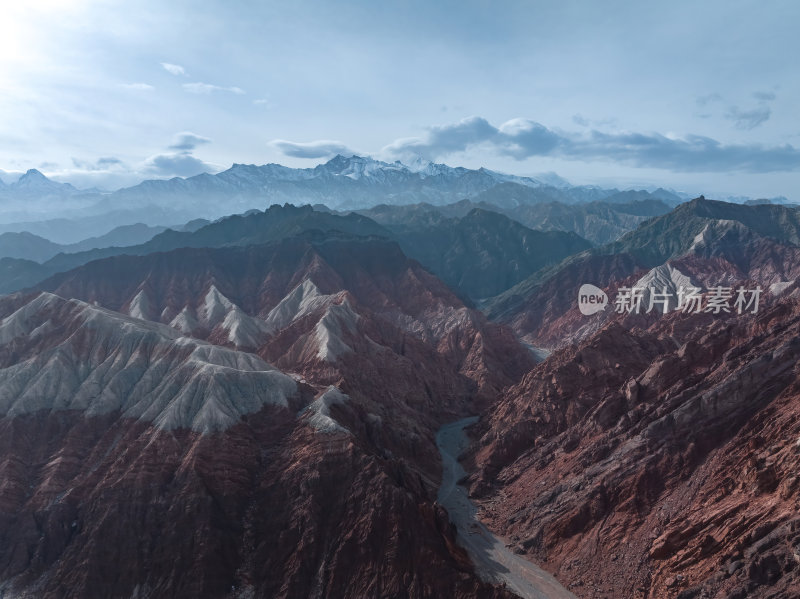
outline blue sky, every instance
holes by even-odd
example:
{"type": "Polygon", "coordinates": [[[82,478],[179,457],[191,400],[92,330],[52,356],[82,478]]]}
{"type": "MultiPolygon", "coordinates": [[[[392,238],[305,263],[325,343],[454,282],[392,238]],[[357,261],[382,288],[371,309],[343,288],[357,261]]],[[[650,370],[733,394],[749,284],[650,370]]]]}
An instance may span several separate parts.
{"type": "Polygon", "coordinates": [[[789,197],[800,202],[800,43],[795,32],[800,21],[800,3],[724,1],[654,3],[632,2],[263,2],[232,0],[226,2],[47,0],[0,8],[0,169],[13,173],[36,167],[52,177],[81,186],[119,187],[150,178],[218,171],[236,162],[312,166],[338,152],[355,152],[389,160],[420,156],[453,165],[482,166],[526,176],[552,170],[576,183],[630,186],[659,185],[696,192],[789,197]]]}

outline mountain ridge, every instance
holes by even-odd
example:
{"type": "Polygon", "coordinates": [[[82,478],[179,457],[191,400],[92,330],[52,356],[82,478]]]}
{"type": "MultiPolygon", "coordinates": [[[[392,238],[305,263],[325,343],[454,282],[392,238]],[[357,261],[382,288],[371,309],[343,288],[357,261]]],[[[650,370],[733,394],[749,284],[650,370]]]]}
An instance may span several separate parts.
{"type": "MultiPolygon", "coordinates": [[[[545,320],[552,329],[544,333],[548,344],[555,343],[559,335],[563,344],[571,343],[581,321],[576,314],[575,298],[580,284],[591,283],[612,290],[626,281],[632,283],[651,270],[672,261],[681,261],[684,274],[696,273],[702,281],[712,285],[720,284],[728,278],[727,270],[743,278],[750,276],[768,288],[775,283],[790,282],[795,277],[798,234],[800,214],[796,209],[775,205],[747,206],[707,200],[701,196],[690,202],[682,204],[667,214],[651,218],[616,241],[567,258],[560,264],[544,268],[512,288],[484,303],[483,308],[490,317],[501,322],[512,323],[520,336],[538,336],[536,332],[545,320]],[[718,272],[721,280],[712,281],[718,272]]],[[[601,314],[591,321],[598,323],[606,317],[601,314]]],[[[593,332],[591,328],[582,330],[581,336],[593,332]]]]}

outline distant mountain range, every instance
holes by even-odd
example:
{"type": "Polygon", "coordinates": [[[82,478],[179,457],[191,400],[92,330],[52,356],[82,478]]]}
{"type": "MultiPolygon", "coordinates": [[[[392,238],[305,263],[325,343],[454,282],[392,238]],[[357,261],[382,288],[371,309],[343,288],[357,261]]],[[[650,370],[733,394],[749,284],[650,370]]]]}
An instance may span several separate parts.
{"type": "Polygon", "coordinates": [[[432,225],[454,217],[462,217],[475,208],[501,213],[533,230],[573,232],[597,245],[614,241],[646,220],[669,212],[673,207],[660,199],[646,199],[627,202],[613,202],[609,200],[576,204],[567,204],[557,201],[504,207],[484,201],[463,200],[457,203],[440,206],[425,203],[401,206],[378,205],[372,208],[357,211],[385,225],[402,227],[432,225]]]}
{"type": "Polygon", "coordinates": [[[59,183],[49,179],[36,169],[30,169],[15,181],[7,185],[0,180],[0,197],[29,197],[37,199],[43,197],[59,197],[81,193],[84,193],[68,183],[59,183]]]}
{"type": "MultiPolygon", "coordinates": [[[[591,215],[576,217],[586,223],[564,224],[575,220],[572,216],[562,217],[563,205],[576,206],[597,202],[609,204],[629,204],[635,201],[660,202],[662,213],[694,196],[666,189],[634,190],[607,189],[593,185],[572,185],[551,172],[538,178],[509,175],[484,168],[470,169],[418,160],[410,164],[384,162],[367,157],[338,155],[327,162],[310,168],[292,168],[276,164],[257,165],[235,164],[220,173],[162,180],[146,180],[134,186],[109,192],[95,189],[77,189],[69,184],[52,181],[36,169],[29,170],[16,181],[0,184],[0,232],[30,232],[64,245],[101,235],[120,225],[141,223],[151,226],[169,226],[199,217],[211,220],[279,203],[322,205],[334,210],[364,210],[380,204],[399,206],[422,203],[440,207],[469,199],[479,207],[491,206],[532,228],[572,230],[595,243],[603,243],[614,239],[639,223],[625,217],[620,224],[598,225],[591,215]],[[539,226],[541,212],[548,213],[549,226],[539,226]],[[551,209],[533,208],[543,204],[556,204],[551,209]]],[[[787,198],[755,199],[736,197],[737,202],[788,203],[787,198]]]]}
{"type": "MultiPolygon", "coordinates": [[[[381,203],[397,205],[424,202],[439,205],[466,199],[475,199],[507,208],[525,204],[556,201],[568,203],[613,199],[620,193],[618,189],[604,189],[594,186],[571,186],[563,180],[549,175],[542,180],[505,174],[483,168],[470,169],[420,161],[409,166],[399,162],[389,163],[358,156],[345,157],[340,155],[313,168],[290,168],[278,164],[256,165],[234,164],[231,168],[214,175],[206,173],[191,177],[144,181],[137,185],[112,192],[77,189],[70,184],[53,182],[35,169],[30,170],[17,181],[0,187],[0,218],[8,223],[14,220],[39,220],[43,214],[60,217],[97,215],[108,212],[141,210],[151,206],[176,213],[176,222],[198,216],[214,218],[276,203],[311,204],[320,203],[335,209],[367,208],[381,203]]],[[[634,192],[641,195],[675,204],[687,198],[679,194],[660,189],[653,192],[634,192]]]]}
{"type": "Polygon", "coordinates": [[[0,284],[0,291],[9,292],[31,286],[48,277],[94,261],[120,255],[144,255],[184,248],[211,248],[268,244],[299,235],[314,237],[325,234],[380,238],[396,242],[408,256],[417,260],[427,269],[440,277],[468,302],[499,294],[544,267],[558,263],[568,256],[589,248],[593,245],[574,233],[562,231],[535,231],[498,212],[474,208],[462,216],[442,217],[431,222],[409,218],[403,226],[383,225],[362,214],[354,213],[339,214],[315,209],[310,206],[275,205],[266,210],[231,216],[193,229],[193,225],[203,223],[191,223],[181,231],[168,229],[137,245],[99,243],[110,238],[122,241],[122,232],[73,246],[41,263],[21,257],[34,246],[41,252],[53,252],[54,244],[28,234],[0,234],[0,251],[4,240],[16,256],[0,259],[4,275],[0,284]],[[93,247],[80,252],[80,246],[93,247]]]}
{"type": "Polygon", "coordinates": [[[120,247],[142,244],[167,228],[162,226],[150,226],[139,223],[137,224],[120,226],[102,236],[89,238],[76,243],[66,244],[55,243],[45,238],[26,231],[0,233],[0,258],[7,257],[32,260],[38,262],[43,262],[60,253],[75,253],[95,249],[115,246],[120,247]]]}

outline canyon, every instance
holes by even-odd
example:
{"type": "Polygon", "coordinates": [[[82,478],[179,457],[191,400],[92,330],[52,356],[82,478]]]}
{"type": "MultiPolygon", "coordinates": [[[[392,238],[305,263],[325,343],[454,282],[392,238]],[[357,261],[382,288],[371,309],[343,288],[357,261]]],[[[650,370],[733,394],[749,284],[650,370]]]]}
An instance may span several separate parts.
{"type": "Polygon", "coordinates": [[[649,220],[611,244],[591,248],[569,235],[546,236],[472,208],[461,216],[383,209],[379,220],[287,206],[157,235],[142,246],[102,253],[0,300],[0,592],[9,597],[468,597],[691,598],[796,597],[800,554],[797,411],[800,307],[796,214],[784,206],[729,206],[699,198],[649,220]],[[591,282],[611,298],[625,287],[650,287],[675,294],[682,285],[763,288],[756,310],[626,312],[610,307],[588,317],[577,311],[577,288],[591,282]],[[404,248],[433,256],[444,246],[459,250],[437,266],[410,258],[404,248]],[[527,246],[529,276],[510,258],[527,246]],[[494,257],[484,269],[466,267],[483,253],[494,257]],[[501,292],[475,305],[484,288],[501,292]],[[470,285],[458,284],[459,271],[471,273],[470,285]],[[497,278],[507,259],[511,278],[497,278]]]}

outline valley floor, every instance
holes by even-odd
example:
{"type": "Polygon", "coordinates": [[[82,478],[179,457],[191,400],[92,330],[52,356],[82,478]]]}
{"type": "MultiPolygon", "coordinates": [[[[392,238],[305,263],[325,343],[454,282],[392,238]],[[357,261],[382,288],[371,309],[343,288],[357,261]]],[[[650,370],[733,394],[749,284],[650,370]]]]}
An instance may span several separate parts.
{"type": "Polygon", "coordinates": [[[467,440],[464,428],[477,421],[477,417],[470,417],[443,426],[437,433],[436,442],[443,460],[443,477],[437,500],[448,511],[451,521],[457,528],[459,542],[468,552],[475,565],[476,570],[484,581],[504,585],[524,599],[575,599],[574,595],[568,591],[550,574],[509,550],[502,539],[492,534],[476,516],[477,510],[468,497],[465,489],[456,483],[466,474],[458,460],[458,456],[466,448],[467,440]]]}

